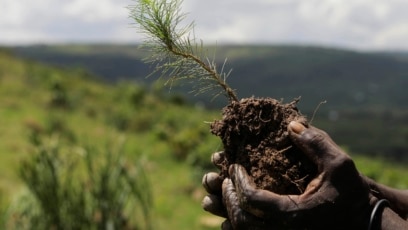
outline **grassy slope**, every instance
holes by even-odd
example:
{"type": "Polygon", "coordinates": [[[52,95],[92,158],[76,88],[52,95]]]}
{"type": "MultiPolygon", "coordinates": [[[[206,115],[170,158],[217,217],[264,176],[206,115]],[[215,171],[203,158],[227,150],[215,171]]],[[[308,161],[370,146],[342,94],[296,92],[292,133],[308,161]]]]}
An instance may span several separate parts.
{"type": "Polygon", "coordinates": [[[216,118],[218,114],[202,111],[201,109],[188,106],[180,106],[168,101],[161,93],[146,93],[140,101],[135,102],[134,96],[142,89],[124,84],[114,87],[86,79],[86,74],[76,71],[63,71],[28,62],[22,62],[4,53],[0,53],[0,150],[1,154],[0,167],[0,189],[6,202],[15,198],[22,186],[17,174],[20,160],[26,157],[32,148],[29,139],[30,133],[34,131],[45,135],[54,127],[58,125],[68,135],[75,139],[74,143],[79,146],[90,145],[100,148],[122,136],[126,137],[126,150],[130,158],[146,158],[149,178],[153,186],[155,205],[153,209],[155,229],[182,229],[210,229],[200,220],[213,217],[201,210],[200,203],[204,193],[200,185],[202,168],[185,162],[195,162],[201,158],[206,160],[207,168],[211,152],[216,151],[219,144],[215,137],[210,136],[208,126],[204,121],[210,121],[216,118]],[[55,94],[52,89],[56,82],[64,86],[70,103],[70,108],[51,108],[50,103],[55,94]],[[199,151],[202,155],[194,154],[188,155],[187,151],[199,151]],[[180,143],[190,143],[180,147],[180,143]],[[203,143],[196,144],[202,139],[203,143]]]}
{"type": "MultiPolygon", "coordinates": [[[[219,46],[216,50],[217,62],[221,63],[228,57],[226,69],[233,68],[229,83],[237,92],[239,97],[258,96],[281,98],[288,102],[297,97],[303,97],[298,106],[304,114],[312,117],[316,108],[320,102],[327,101],[327,103],[319,107],[314,120],[316,125],[328,131],[339,144],[346,145],[353,151],[360,152],[370,155],[380,155],[408,162],[408,129],[406,125],[408,114],[408,95],[405,88],[408,83],[408,68],[406,54],[390,53],[373,53],[317,47],[287,46],[260,46],[219,46]]],[[[59,46],[46,46],[16,47],[12,50],[19,55],[48,63],[73,67],[81,66],[113,82],[119,78],[129,78],[150,84],[155,78],[144,78],[153,70],[141,60],[146,54],[135,45],[63,45],[59,46]]],[[[220,96],[209,105],[223,106],[225,102],[220,96]]],[[[191,99],[208,102],[208,95],[200,95],[191,99]]],[[[182,90],[191,91],[190,85],[186,85],[182,90]]],[[[211,58],[213,47],[209,47],[211,58]]]]}
{"type": "MultiPolygon", "coordinates": [[[[307,111],[313,111],[317,103],[323,100],[328,100],[332,107],[361,108],[370,108],[380,105],[387,108],[401,107],[408,108],[403,103],[407,98],[403,87],[407,82],[407,59],[400,55],[380,53],[368,53],[336,49],[316,47],[288,46],[221,46],[216,48],[216,61],[221,65],[226,56],[228,60],[226,69],[233,68],[229,82],[237,90],[240,97],[246,97],[254,94],[258,96],[267,96],[289,100],[302,95],[305,99],[302,105],[307,111]]],[[[59,46],[44,46],[16,47],[12,50],[19,55],[48,63],[66,66],[81,66],[113,82],[119,78],[136,78],[142,81],[150,80],[143,78],[152,71],[140,60],[146,57],[146,53],[136,45],[61,45],[59,46]]],[[[214,47],[208,47],[210,57],[213,57],[214,47]]]]}
{"type": "MultiPolygon", "coordinates": [[[[41,132],[44,136],[51,129],[57,126],[73,138],[76,145],[91,145],[102,148],[109,142],[113,142],[121,136],[125,136],[127,140],[125,148],[131,159],[143,157],[147,160],[146,168],[154,191],[154,203],[153,212],[155,229],[219,229],[220,220],[204,212],[199,205],[204,193],[200,185],[203,168],[210,171],[209,161],[210,153],[220,148],[219,140],[209,134],[206,122],[219,118],[219,113],[206,111],[199,108],[183,105],[179,98],[168,95],[167,91],[153,90],[146,92],[143,88],[127,84],[120,84],[116,86],[110,86],[88,79],[86,74],[80,71],[64,71],[29,62],[18,60],[6,53],[0,52],[0,164],[0,189],[7,200],[14,199],[22,187],[17,175],[20,160],[30,154],[31,145],[28,140],[31,132],[41,132]],[[70,107],[64,109],[50,107],[50,103],[56,95],[52,88],[57,84],[63,85],[70,107]]],[[[356,156],[358,166],[361,171],[389,185],[408,188],[408,169],[378,160],[356,156]]]]}

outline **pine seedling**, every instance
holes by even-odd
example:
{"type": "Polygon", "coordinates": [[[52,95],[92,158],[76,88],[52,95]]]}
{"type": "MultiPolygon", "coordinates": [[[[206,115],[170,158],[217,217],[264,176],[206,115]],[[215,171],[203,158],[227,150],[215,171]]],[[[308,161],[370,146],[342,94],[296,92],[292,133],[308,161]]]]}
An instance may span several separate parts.
{"type": "Polygon", "coordinates": [[[307,120],[298,110],[296,106],[297,100],[285,105],[273,98],[245,98],[238,100],[235,91],[225,82],[231,71],[224,72],[225,62],[219,70],[214,59],[209,59],[202,42],[198,44],[194,35],[194,23],[184,24],[185,14],[181,12],[181,6],[182,0],[138,0],[136,5],[130,8],[132,17],[138,26],[141,33],[146,36],[145,44],[152,53],[148,61],[156,64],[155,72],[168,79],[167,83],[172,83],[179,80],[188,80],[192,83],[196,93],[201,93],[215,90],[215,97],[223,93],[229,100],[229,104],[223,108],[223,115],[221,120],[214,121],[211,125],[211,132],[215,135],[220,137],[223,143],[225,158],[219,166],[221,168],[220,177],[229,177],[228,169],[231,164],[237,163],[243,165],[253,178],[255,183],[258,188],[269,190],[281,194],[302,194],[310,180],[316,175],[316,168],[291,141],[288,135],[287,127],[291,120],[295,120],[307,126],[307,120]]]}
{"type": "Polygon", "coordinates": [[[159,73],[161,77],[167,77],[166,84],[172,85],[175,81],[184,80],[190,81],[194,87],[192,91],[196,94],[209,92],[213,92],[215,97],[223,93],[230,101],[238,101],[236,94],[226,81],[232,71],[225,72],[226,59],[220,69],[218,68],[214,58],[208,58],[207,53],[203,46],[203,42],[198,43],[194,35],[194,22],[184,23],[186,16],[181,10],[182,0],[138,0],[135,6],[129,6],[130,12],[130,17],[134,19],[141,33],[145,35],[145,40],[144,44],[152,54],[146,61],[155,64],[155,68],[154,73],[159,73]]]}

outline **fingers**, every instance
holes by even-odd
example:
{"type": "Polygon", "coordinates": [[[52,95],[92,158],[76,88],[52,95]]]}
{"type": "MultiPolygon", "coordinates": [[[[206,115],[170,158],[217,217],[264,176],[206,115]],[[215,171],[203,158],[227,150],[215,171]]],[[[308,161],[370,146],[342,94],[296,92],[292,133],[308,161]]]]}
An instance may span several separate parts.
{"type": "MultiPolygon", "coordinates": [[[[225,208],[223,205],[222,198],[221,198],[223,178],[219,174],[214,172],[211,172],[204,175],[202,179],[202,184],[205,189],[210,195],[205,196],[202,202],[203,209],[215,215],[223,217],[227,217],[225,208]]],[[[217,152],[212,155],[211,160],[215,166],[219,167],[219,166],[224,159],[224,152],[217,152]]]]}
{"type": "Polygon", "coordinates": [[[233,182],[236,190],[239,195],[244,194],[246,195],[255,193],[256,189],[256,186],[254,182],[250,176],[249,176],[244,167],[238,164],[234,164],[230,166],[229,171],[229,175],[230,175],[233,182]]]}
{"type": "MultiPolygon", "coordinates": [[[[250,213],[252,218],[265,220],[269,220],[269,224],[273,223],[273,226],[295,226],[302,223],[306,223],[308,217],[316,213],[316,210],[321,210],[321,207],[325,205],[325,202],[332,200],[337,193],[329,188],[326,189],[319,192],[311,192],[310,194],[294,195],[280,195],[269,191],[256,188],[251,179],[242,166],[236,164],[231,166],[229,172],[231,180],[226,179],[223,184],[223,197],[228,196],[230,201],[226,205],[228,211],[228,215],[233,225],[232,216],[236,215],[240,218],[243,218],[243,213],[250,213]],[[233,213],[228,209],[235,208],[236,211],[238,206],[240,210],[233,213]]],[[[309,189],[310,191],[314,189],[309,189]]],[[[284,229],[289,229],[285,227],[284,229]]]]}
{"type": "Polygon", "coordinates": [[[227,217],[226,211],[221,198],[222,186],[223,179],[218,174],[214,172],[211,172],[204,175],[202,183],[204,188],[210,194],[206,196],[205,196],[202,202],[202,205],[203,209],[215,215],[222,217],[227,217]]]}
{"type": "Polygon", "coordinates": [[[240,207],[241,201],[240,201],[236,192],[235,187],[230,178],[224,180],[222,187],[223,187],[223,196],[225,205],[227,209],[228,220],[223,223],[222,228],[223,230],[236,229],[234,230],[247,229],[268,229],[274,226],[271,224],[266,224],[264,220],[258,218],[240,207]]]}
{"type": "Polygon", "coordinates": [[[225,179],[223,185],[222,184],[223,192],[223,196],[225,206],[226,206],[228,217],[233,223],[238,221],[242,217],[243,213],[243,210],[239,207],[239,203],[236,191],[231,179],[226,178],[228,179],[225,179]]]}
{"type": "Polygon", "coordinates": [[[309,159],[317,165],[319,173],[326,175],[321,179],[323,183],[328,183],[339,189],[341,189],[348,192],[354,189],[361,191],[366,191],[367,185],[363,181],[353,161],[329,136],[326,132],[311,126],[307,128],[298,122],[293,121],[288,125],[288,129],[292,141],[309,159]]]}
{"type": "MultiPolygon", "coordinates": [[[[210,194],[205,197],[202,202],[202,206],[204,210],[221,217],[228,218],[224,222],[221,227],[222,230],[229,230],[250,229],[265,229],[265,221],[258,218],[246,211],[240,207],[240,202],[234,186],[231,179],[225,179],[222,185],[222,196],[210,194]]],[[[267,226],[270,227],[269,223],[267,226]]]]}
{"type": "Polygon", "coordinates": [[[227,218],[227,213],[225,208],[223,204],[222,198],[219,196],[211,194],[205,196],[202,202],[202,206],[204,210],[218,216],[222,217],[227,218]]]}
{"type": "Polygon", "coordinates": [[[298,203],[298,196],[282,196],[265,190],[257,189],[243,167],[239,165],[232,165],[230,168],[230,173],[231,179],[228,178],[223,181],[223,193],[224,203],[227,209],[228,219],[230,221],[225,224],[230,224],[235,229],[289,229],[297,223],[302,216],[298,214],[298,209],[301,208],[302,204],[298,203]]]}
{"type": "Polygon", "coordinates": [[[217,173],[208,173],[204,175],[203,180],[203,186],[209,194],[204,197],[201,204],[204,210],[218,216],[222,217],[227,218],[227,214],[225,206],[223,204],[221,192],[222,188],[222,180],[217,173]]]}
{"type": "Polygon", "coordinates": [[[261,197],[258,193],[263,190],[257,190],[255,184],[248,174],[243,166],[236,164],[230,166],[229,172],[232,182],[235,186],[235,191],[237,195],[240,206],[244,209],[259,217],[265,217],[265,210],[259,208],[268,205],[264,203],[269,196],[273,196],[273,194],[265,194],[261,197]]]}
{"type": "MultiPolygon", "coordinates": [[[[210,172],[210,173],[205,174],[202,179],[202,184],[206,191],[211,194],[221,194],[222,185],[223,179],[219,174],[214,172],[210,172]]],[[[213,154],[212,153],[211,160],[212,162],[216,167],[220,168],[220,166],[223,161],[225,156],[223,151],[219,152],[217,152],[213,154]]]]}
{"type": "Polygon", "coordinates": [[[288,126],[290,137],[294,144],[299,148],[307,155],[309,159],[317,165],[320,171],[324,171],[328,167],[332,167],[331,163],[333,163],[341,159],[345,159],[349,158],[334,142],[327,133],[321,130],[311,126],[307,128],[299,122],[292,121],[288,126]]]}
{"type": "Polygon", "coordinates": [[[235,186],[235,190],[240,207],[245,210],[258,217],[264,218],[268,217],[269,218],[271,217],[276,218],[281,215],[287,213],[291,210],[295,210],[298,206],[297,199],[294,195],[293,197],[279,195],[275,193],[269,191],[256,188],[254,183],[250,176],[247,173],[244,167],[235,164],[230,167],[229,175],[230,174],[232,182],[235,186]]]}

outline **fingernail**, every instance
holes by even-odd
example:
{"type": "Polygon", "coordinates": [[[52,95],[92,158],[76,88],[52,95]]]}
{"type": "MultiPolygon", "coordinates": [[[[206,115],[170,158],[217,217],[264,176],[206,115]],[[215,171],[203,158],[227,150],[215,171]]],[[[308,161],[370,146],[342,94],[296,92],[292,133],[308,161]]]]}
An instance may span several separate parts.
{"type": "Polygon", "coordinates": [[[298,134],[299,134],[305,130],[306,129],[305,126],[304,126],[300,123],[295,121],[291,121],[288,126],[292,131],[298,134]]]}
{"type": "Polygon", "coordinates": [[[223,152],[221,151],[222,152],[217,152],[213,154],[212,153],[211,160],[215,165],[216,163],[216,165],[221,163],[223,159],[223,152]]]}
{"type": "Polygon", "coordinates": [[[202,182],[203,187],[209,192],[212,193],[220,192],[221,190],[223,180],[224,179],[220,177],[218,173],[212,172],[211,172],[204,175],[202,182]]]}
{"type": "Polygon", "coordinates": [[[201,204],[204,209],[204,210],[208,211],[208,206],[209,208],[212,204],[212,200],[207,196],[206,195],[203,199],[201,204]]]}
{"type": "Polygon", "coordinates": [[[230,177],[231,176],[234,174],[234,173],[237,167],[237,165],[236,164],[231,164],[233,165],[230,165],[228,172],[230,177]]]}

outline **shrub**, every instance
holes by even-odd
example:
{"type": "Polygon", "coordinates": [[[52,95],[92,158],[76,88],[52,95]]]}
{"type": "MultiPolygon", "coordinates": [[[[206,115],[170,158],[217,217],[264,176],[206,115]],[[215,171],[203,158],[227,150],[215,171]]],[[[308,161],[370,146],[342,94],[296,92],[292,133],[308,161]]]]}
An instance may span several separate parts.
{"type": "Polygon", "coordinates": [[[55,139],[51,143],[39,145],[37,152],[32,154],[31,158],[23,162],[20,171],[21,177],[29,192],[21,196],[8,212],[8,229],[137,229],[151,229],[150,222],[150,216],[151,196],[150,187],[140,162],[133,166],[127,163],[122,149],[113,150],[109,148],[101,152],[91,148],[67,148],[63,146],[55,139]]]}

